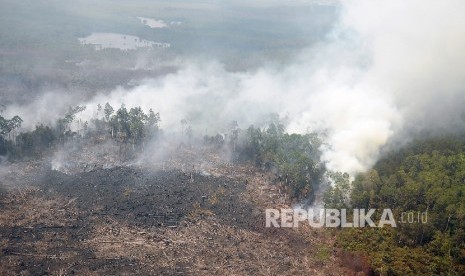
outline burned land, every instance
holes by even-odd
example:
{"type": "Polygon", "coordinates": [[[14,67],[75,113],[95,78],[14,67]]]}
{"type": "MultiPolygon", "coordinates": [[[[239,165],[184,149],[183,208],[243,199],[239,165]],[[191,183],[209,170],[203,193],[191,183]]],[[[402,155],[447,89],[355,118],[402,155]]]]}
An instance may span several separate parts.
{"type": "Polygon", "coordinates": [[[239,165],[230,163],[212,155],[205,161],[206,152],[182,151],[175,153],[170,160],[151,167],[125,164],[64,172],[45,167],[40,162],[26,161],[10,164],[3,169],[0,208],[0,274],[5,275],[208,275],[216,274],[251,275],[295,275],[300,274],[329,275],[341,275],[363,270],[363,263],[345,267],[337,251],[333,249],[333,238],[331,233],[305,227],[294,229],[265,228],[264,212],[265,208],[287,207],[271,175],[247,164],[239,165]],[[202,156],[202,162],[195,156],[202,156]]]}

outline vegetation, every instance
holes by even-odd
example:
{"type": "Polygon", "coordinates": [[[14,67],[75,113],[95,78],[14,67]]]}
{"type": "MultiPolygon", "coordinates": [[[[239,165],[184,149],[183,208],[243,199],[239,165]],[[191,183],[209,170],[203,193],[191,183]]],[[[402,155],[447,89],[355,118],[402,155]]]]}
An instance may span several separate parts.
{"type": "MultiPolygon", "coordinates": [[[[268,126],[264,128],[257,128],[251,125],[245,132],[239,155],[240,160],[251,160],[258,166],[274,172],[290,196],[295,199],[300,200],[306,199],[314,197],[314,193],[322,179],[324,172],[324,167],[320,162],[320,153],[319,149],[321,142],[317,134],[289,134],[284,132],[284,125],[277,116],[272,116],[268,126]]],[[[239,131],[234,123],[231,126],[231,142],[234,146],[239,131]]]]}
{"type": "Polygon", "coordinates": [[[383,275],[407,275],[412,274],[443,275],[459,275],[465,270],[465,140],[462,136],[448,136],[450,137],[432,138],[415,141],[405,148],[387,155],[376,164],[372,170],[357,176],[347,190],[348,181],[335,181],[335,185],[326,196],[328,206],[338,205],[354,208],[374,208],[378,209],[391,208],[397,221],[397,228],[368,228],[344,229],[339,232],[339,244],[349,250],[366,252],[370,257],[371,264],[376,272],[383,275]],[[413,212],[413,223],[405,223],[401,216],[413,212]],[[350,193],[350,197],[341,197],[345,192],[350,193]],[[417,218],[420,211],[422,218],[417,218]]]}
{"type": "Polygon", "coordinates": [[[24,132],[19,135],[17,139],[17,144],[14,149],[13,156],[39,156],[44,151],[52,147],[58,140],[55,130],[48,126],[39,125],[32,131],[24,132]]]}
{"type": "MultiPolygon", "coordinates": [[[[226,125],[227,133],[220,133],[214,136],[204,136],[203,140],[205,144],[212,146],[218,149],[224,149],[231,155],[233,160],[239,162],[251,162],[260,168],[274,173],[276,177],[276,184],[281,185],[282,190],[293,200],[297,201],[302,200],[313,200],[315,192],[322,181],[325,170],[324,166],[320,161],[320,157],[321,153],[319,149],[322,143],[318,134],[314,133],[306,134],[293,134],[285,133],[285,126],[283,120],[278,115],[272,114],[267,125],[260,127],[255,127],[253,124],[244,131],[240,129],[237,121],[232,121],[226,125]]],[[[186,129],[187,124],[186,120],[181,120],[182,129],[186,129]]]]}
{"type": "Polygon", "coordinates": [[[4,155],[5,154],[13,148],[16,136],[16,131],[21,125],[23,121],[19,116],[14,116],[13,118],[9,119],[4,118],[0,114],[0,155],[4,155]]]}
{"type": "Polygon", "coordinates": [[[90,120],[93,127],[89,128],[89,122],[80,120],[80,114],[87,108],[83,106],[70,107],[64,117],[57,120],[55,126],[46,126],[42,124],[37,126],[31,131],[25,131],[17,134],[17,131],[21,125],[22,121],[21,117],[15,116],[9,120],[0,116],[0,155],[8,155],[13,158],[18,158],[26,156],[40,156],[46,150],[53,147],[59,143],[63,144],[70,139],[103,135],[104,138],[112,139],[119,143],[121,147],[131,145],[135,148],[142,145],[145,140],[150,138],[154,138],[158,135],[159,129],[160,116],[151,109],[150,109],[147,115],[139,106],[128,109],[123,105],[115,112],[109,103],[107,103],[101,116],[102,107],[98,105],[98,114],[90,120]]]}

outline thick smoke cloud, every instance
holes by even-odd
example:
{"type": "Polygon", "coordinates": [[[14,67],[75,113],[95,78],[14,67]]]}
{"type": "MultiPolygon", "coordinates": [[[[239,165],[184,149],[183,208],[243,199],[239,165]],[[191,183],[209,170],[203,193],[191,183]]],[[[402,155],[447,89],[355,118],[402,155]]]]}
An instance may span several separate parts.
{"type": "Polygon", "coordinates": [[[461,13],[465,8],[465,3],[461,1],[402,1],[398,0],[376,1],[341,1],[341,13],[337,26],[324,42],[298,53],[293,61],[283,67],[267,66],[250,72],[230,72],[218,63],[210,61],[192,62],[186,61],[176,73],[155,79],[148,79],[132,89],[118,88],[108,94],[101,94],[86,102],[88,108],[83,115],[84,119],[94,114],[97,103],[109,102],[116,107],[124,103],[128,106],[141,106],[147,110],[151,108],[161,113],[162,127],[167,131],[179,131],[181,119],[187,118],[193,125],[198,135],[220,131],[232,120],[237,120],[242,127],[262,121],[272,111],[289,118],[288,132],[323,130],[328,134],[323,157],[329,169],[354,173],[367,169],[378,159],[380,148],[394,138],[399,138],[410,128],[434,130],[455,128],[464,123],[461,116],[465,99],[463,90],[465,86],[465,20],[461,13]]]}
{"type": "MultiPolygon", "coordinates": [[[[265,121],[270,112],[277,112],[283,117],[288,117],[289,122],[288,131],[301,133],[311,130],[327,130],[330,147],[326,148],[324,157],[330,169],[354,172],[365,169],[376,157],[379,146],[383,145],[392,134],[393,123],[397,122],[397,112],[390,104],[390,99],[374,90],[359,84],[355,86],[351,84],[360,72],[352,72],[349,67],[335,69],[309,65],[296,65],[279,71],[264,69],[251,73],[232,73],[225,71],[219,64],[197,64],[188,66],[177,73],[158,80],[149,80],[132,90],[118,89],[105,96],[97,96],[86,105],[90,106],[108,101],[115,107],[124,103],[129,106],[141,106],[147,110],[151,108],[160,112],[163,120],[162,125],[163,129],[178,131],[180,127],[180,121],[186,117],[198,134],[222,131],[231,120],[237,120],[243,127],[265,121]]],[[[89,110],[89,115],[94,112],[89,110]]]]}

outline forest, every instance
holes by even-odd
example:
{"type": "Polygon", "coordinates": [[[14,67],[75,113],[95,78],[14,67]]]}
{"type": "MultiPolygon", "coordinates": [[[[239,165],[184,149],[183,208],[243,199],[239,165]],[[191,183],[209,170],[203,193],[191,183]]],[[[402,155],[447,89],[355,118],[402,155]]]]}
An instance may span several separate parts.
{"type": "Polygon", "coordinates": [[[463,133],[435,136],[426,135],[411,142],[406,146],[389,153],[379,160],[371,170],[356,176],[354,181],[350,182],[348,176],[339,175],[335,180],[335,185],[326,193],[326,206],[331,207],[352,209],[357,208],[390,208],[399,220],[403,214],[413,214],[410,223],[398,223],[396,228],[365,228],[341,229],[337,232],[339,245],[350,251],[362,252],[368,256],[376,273],[384,275],[406,275],[415,274],[438,275],[461,275],[465,270],[465,202],[463,197],[465,193],[465,139],[463,133]],[[423,219],[418,219],[418,214],[423,214],[423,219]]]}

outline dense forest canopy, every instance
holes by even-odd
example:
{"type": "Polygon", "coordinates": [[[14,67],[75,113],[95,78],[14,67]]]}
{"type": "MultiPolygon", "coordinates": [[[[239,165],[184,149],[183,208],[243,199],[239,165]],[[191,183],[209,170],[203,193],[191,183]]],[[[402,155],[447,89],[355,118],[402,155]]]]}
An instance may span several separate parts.
{"type": "Polygon", "coordinates": [[[345,179],[339,179],[327,195],[327,206],[339,208],[391,209],[398,218],[405,214],[411,214],[415,223],[398,223],[397,228],[372,228],[342,229],[339,233],[339,244],[346,249],[365,252],[370,258],[372,265],[377,273],[391,275],[405,275],[415,273],[442,275],[461,275],[465,269],[465,138],[461,132],[460,134],[429,136],[414,140],[407,146],[389,153],[379,160],[371,170],[357,175],[351,184],[345,179]],[[351,195],[344,198],[344,194],[351,195]]]}

